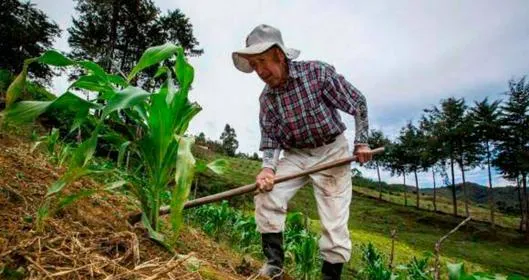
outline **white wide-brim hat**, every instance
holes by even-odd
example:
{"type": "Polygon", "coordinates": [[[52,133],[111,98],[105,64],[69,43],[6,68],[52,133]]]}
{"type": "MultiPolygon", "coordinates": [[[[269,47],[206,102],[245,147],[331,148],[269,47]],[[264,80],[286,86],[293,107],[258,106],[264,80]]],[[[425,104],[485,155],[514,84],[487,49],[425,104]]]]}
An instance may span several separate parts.
{"type": "Polygon", "coordinates": [[[294,59],[298,57],[301,51],[291,48],[287,48],[285,47],[282,39],[281,32],[277,29],[268,25],[262,24],[252,30],[252,32],[247,36],[246,43],[246,48],[233,52],[232,55],[233,62],[236,68],[241,71],[247,73],[254,72],[248,61],[241,54],[251,55],[262,53],[275,45],[281,49],[288,59],[294,59]]]}

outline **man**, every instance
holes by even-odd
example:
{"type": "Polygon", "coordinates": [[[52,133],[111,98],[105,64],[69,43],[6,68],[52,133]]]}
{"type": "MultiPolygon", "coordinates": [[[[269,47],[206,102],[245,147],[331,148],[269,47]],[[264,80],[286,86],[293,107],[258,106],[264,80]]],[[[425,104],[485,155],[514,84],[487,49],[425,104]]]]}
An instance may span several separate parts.
{"type": "Polygon", "coordinates": [[[326,170],[300,178],[274,185],[274,177],[300,172],[317,165],[349,156],[348,144],[343,134],[345,127],[337,111],[340,110],[355,116],[356,129],[354,151],[361,163],[371,160],[371,151],[367,144],[368,129],[367,108],[364,96],[329,65],[318,61],[302,62],[292,61],[299,55],[299,51],[285,47],[279,29],[266,25],[259,25],[247,36],[245,49],[233,53],[232,57],[236,68],[245,73],[256,71],[258,75],[266,84],[260,98],[260,116],[261,138],[260,149],[263,153],[263,166],[256,178],[259,194],[255,196],[255,216],[258,229],[262,236],[263,251],[268,261],[259,273],[274,279],[282,279],[284,255],[282,231],[283,233],[288,202],[300,188],[310,181],[313,185],[322,227],[322,236],[319,242],[320,251],[324,261],[322,269],[323,279],[340,279],[343,264],[349,261],[351,250],[351,243],[347,226],[352,192],[351,173],[348,165],[326,170]],[[282,149],[284,157],[279,160],[279,154],[282,149]]]}

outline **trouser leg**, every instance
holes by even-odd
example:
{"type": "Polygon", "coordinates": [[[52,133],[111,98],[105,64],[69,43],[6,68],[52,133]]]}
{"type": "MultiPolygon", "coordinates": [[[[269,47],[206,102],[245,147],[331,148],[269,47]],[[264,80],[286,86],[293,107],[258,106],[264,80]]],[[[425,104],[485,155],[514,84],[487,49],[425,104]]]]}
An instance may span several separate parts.
{"type": "MultiPolygon", "coordinates": [[[[262,234],[262,239],[263,253],[268,260],[259,273],[274,279],[281,279],[283,273],[282,271],[284,258],[283,241],[283,233],[285,225],[285,220],[287,212],[288,201],[293,197],[297,190],[307,183],[309,178],[305,177],[292,180],[275,185],[272,191],[258,194],[254,197],[255,207],[255,217],[258,231],[262,234]]],[[[276,176],[281,176],[301,171],[299,160],[296,156],[285,152],[285,156],[279,163],[276,176]]]]}
{"type": "MultiPolygon", "coordinates": [[[[320,252],[324,260],[331,264],[345,263],[349,261],[351,253],[351,242],[348,227],[349,212],[352,195],[352,187],[350,167],[348,164],[343,166],[337,167],[319,172],[310,176],[314,184],[314,192],[317,204],[320,220],[322,227],[322,235],[319,241],[320,252]]],[[[349,156],[349,151],[347,143],[343,136],[334,143],[325,149],[317,152],[321,152],[320,162],[314,164],[319,164],[343,158],[349,156]]]]}

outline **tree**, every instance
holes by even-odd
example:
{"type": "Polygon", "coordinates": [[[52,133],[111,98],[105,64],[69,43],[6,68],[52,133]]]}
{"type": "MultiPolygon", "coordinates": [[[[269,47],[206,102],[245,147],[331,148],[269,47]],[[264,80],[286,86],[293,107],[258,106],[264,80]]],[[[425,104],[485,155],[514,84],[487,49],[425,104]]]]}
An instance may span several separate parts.
{"type": "MultiPolygon", "coordinates": [[[[151,0],[124,1],[120,0],[76,0],[76,9],[80,16],[73,19],[73,26],[68,29],[70,36],[68,41],[72,49],[71,56],[77,59],[88,59],[96,61],[107,71],[115,70],[127,73],[132,69],[134,62],[138,60],[143,50],[150,46],[171,42],[182,46],[187,54],[199,55],[204,51],[197,48],[199,44],[193,35],[192,26],[188,18],[179,10],[170,11],[165,15],[161,15],[160,11],[151,0]]],[[[155,73],[155,67],[151,67],[145,76],[153,77],[155,73]]],[[[144,76],[138,80],[146,81],[144,76]]]]}
{"type": "Polygon", "coordinates": [[[195,139],[195,143],[201,145],[205,145],[206,143],[206,137],[204,133],[202,132],[200,132],[198,136],[195,139]]]}
{"type": "MultiPolygon", "coordinates": [[[[0,68],[6,69],[12,73],[20,73],[25,59],[40,56],[43,52],[51,47],[55,37],[60,34],[60,30],[57,24],[49,19],[41,10],[35,8],[35,4],[27,2],[24,3],[17,0],[1,0],[0,4],[0,68]]],[[[53,73],[49,66],[35,63],[31,65],[29,69],[31,77],[39,80],[37,81],[46,83],[53,73]]]]}
{"type": "Polygon", "coordinates": [[[472,109],[472,116],[474,120],[474,130],[476,133],[480,142],[484,149],[488,173],[489,189],[488,195],[490,211],[490,220],[492,229],[494,230],[495,226],[494,216],[495,204],[493,196],[491,168],[491,163],[493,148],[496,142],[499,138],[501,126],[499,121],[500,113],[499,107],[500,103],[499,99],[490,103],[486,97],[482,102],[475,102],[475,105],[472,109]]]}
{"type": "Polygon", "coordinates": [[[526,237],[529,238],[529,198],[527,192],[527,177],[529,173],[529,83],[525,83],[525,77],[517,81],[511,80],[509,83],[509,91],[507,94],[508,98],[504,106],[502,106],[502,113],[500,119],[501,126],[503,131],[498,147],[499,153],[494,165],[498,166],[504,176],[516,180],[521,179],[521,185],[523,188],[523,202],[525,205],[525,227],[526,237]]]}
{"type": "Polygon", "coordinates": [[[461,149],[461,139],[467,131],[464,130],[464,119],[467,108],[464,99],[457,99],[452,97],[441,101],[440,108],[436,107],[424,111],[430,115],[433,122],[433,135],[437,138],[440,145],[439,151],[443,158],[447,159],[449,163],[451,171],[452,187],[451,185],[453,208],[453,213],[456,217],[458,215],[454,168],[454,164],[459,156],[458,153],[461,149]]]}
{"type": "MultiPolygon", "coordinates": [[[[370,137],[368,138],[368,142],[369,146],[374,148],[379,147],[384,147],[390,145],[390,140],[384,135],[382,131],[378,130],[371,130],[370,137]]],[[[379,200],[383,199],[382,198],[382,183],[380,173],[380,167],[385,165],[386,159],[385,154],[374,156],[373,160],[366,164],[366,168],[376,168],[379,185],[379,200]]]]}
{"type": "Polygon", "coordinates": [[[407,171],[413,173],[415,178],[416,192],[416,206],[418,210],[420,207],[420,188],[419,188],[417,172],[421,169],[422,164],[421,160],[422,160],[421,156],[423,151],[425,147],[423,138],[421,131],[416,128],[410,120],[406,126],[402,128],[400,134],[398,138],[400,142],[403,149],[401,156],[406,166],[407,171]]]}
{"type": "Polygon", "coordinates": [[[391,172],[391,176],[398,175],[403,175],[404,195],[404,205],[407,206],[407,191],[406,180],[407,166],[407,162],[404,156],[405,150],[404,146],[398,141],[390,144],[386,152],[387,160],[385,168],[391,172]]]}
{"type": "Polygon", "coordinates": [[[473,119],[469,113],[465,113],[460,128],[462,132],[458,141],[456,141],[456,148],[457,154],[456,161],[460,168],[462,175],[462,184],[465,206],[465,212],[467,217],[470,216],[469,207],[469,194],[466,186],[465,171],[466,168],[475,168],[482,160],[482,155],[484,154],[482,145],[480,145],[479,136],[474,128],[474,123],[473,119]]]}
{"type": "Polygon", "coordinates": [[[421,163],[423,170],[428,171],[426,170],[431,169],[432,173],[433,189],[433,205],[434,211],[437,211],[437,207],[436,200],[437,196],[436,189],[436,173],[438,172],[445,173],[445,168],[446,164],[443,158],[441,142],[440,144],[439,139],[435,134],[435,123],[434,118],[430,114],[422,115],[419,127],[423,136],[423,140],[425,145],[422,150],[421,157],[421,163]]]}
{"type": "Polygon", "coordinates": [[[236,138],[236,134],[234,128],[230,127],[230,125],[226,123],[224,130],[221,135],[220,139],[222,142],[222,148],[225,154],[229,156],[234,156],[236,151],[238,147],[238,142],[236,138]]]}

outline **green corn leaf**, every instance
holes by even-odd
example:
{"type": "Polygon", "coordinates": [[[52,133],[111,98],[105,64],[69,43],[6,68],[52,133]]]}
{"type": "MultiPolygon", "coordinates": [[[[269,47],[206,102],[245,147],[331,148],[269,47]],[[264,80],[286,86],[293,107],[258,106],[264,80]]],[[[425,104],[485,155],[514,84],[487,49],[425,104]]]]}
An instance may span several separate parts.
{"type": "Polygon", "coordinates": [[[104,185],[104,190],[107,191],[113,190],[121,187],[129,183],[125,180],[120,180],[118,181],[117,181],[110,183],[104,185]]]}
{"type": "Polygon", "coordinates": [[[140,104],[133,106],[133,111],[137,114],[140,119],[142,124],[146,125],[148,121],[147,111],[145,107],[146,107],[145,104],[140,104]]]}
{"type": "Polygon", "coordinates": [[[86,61],[78,61],[77,64],[86,69],[90,71],[96,76],[104,80],[109,78],[107,76],[107,75],[103,68],[101,66],[94,62],[85,60],[86,61]]]}
{"type": "Polygon", "coordinates": [[[202,109],[197,103],[188,103],[185,107],[180,110],[183,111],[176,128],[176,133],[180,135],[184,134],[186,132],[190,122],[195,115],[199,113],[202,109]]]}
{"type": "Polygon", "coordinates": [[[449,274],[449,280],[461,280],[461,279],[464,274],[464,264],[462,263],[447,263],[447,267],[449,274]]]}
{"type": "Polygon", "coordinates": [[[67,206],[80,199],[86,197],[90,196],[98,192],[94,189],[90,189],[88,190],[83,190],[67,196],[60,199],[57,206],[58,210],[62,209],[67,206]]]}
{"type": "Polygon", "coordinates": [[[217,159],[207,164],[207,168],[208,168],[212,171],[217,174],[223,174],[226,170],[228,166],[229,162],[225,159],[217,159]]]}
{"type": "Polygon", "coordinates": [[[142,89],[137,87],[130,86],[115,94],[108,102],[108,103],[103,110],[103,118],[104,118],[114,111],[125,109],[139,104],[141,103],[151,95],[150,93],[142,89]]]}
{"type": "Polygon", "coordinates": [[[186,94],[186,98],[187,96],[187,92],[194,78],[194,70],[193,68],[186,60],[184,52],[182,48],[178,48],[178,54],[175,67],[175,72],[179,83],[181,88],[186,94]]]}
{"type": "Polygon", "coordinates": [[[68,66],[74,64],[75,62],[71,60],[62,54],[57,51],[53,50],[49,50],[39,57],[38,60],[41,63],[56,66],[68,66]]]}
{"type": "Polygon", "coordinates": [[[172,227],[174,232],[178,232],[182,223],[182,214],[184,207],[184,205],[188,197],[193,180],[195,165],[195,160],[192,154],[191,149],[195,138],[178,136],[174,135],[178,142],[178,152],[176,164],[175,177],[176,185],[172,193],[171,206],[171,218],[170,216],[172,227]]]}
{"type": "Polygon", "coordinates": [[[18,123],[30,122],[35,120],[38,116],[51,109],[68,110],[76,112],[76,116],[74,120],[74,126],[79,125],[87,116],[90,108],[94,108],[98,106],[81,98],[70,92],[67,92],[52,101],[23,101],[15,103],[11,108],[5,110],[4,113],[7,121],[18,123]]]}
{"type": "Polygon", "coordinates": [[[166,243],[164,235],[156,231],[152,228],[146,215],[143,212],[142,217],[142,222],[148,231],[149,237],[164,247],[164,248],[170,252],[174,252],[173,248],[166,243]]]}
{"type": "Polygon", "coordinates": [[[21,94],[22,91],[25,85],[25,81],[27,76],[27,72],[28,64],[24,63],[23,68],[21,72],[9,86],[6,93],[6,108],[8,109],[11,107],[21,94]]]}
{"type": "Polygon", "coordinates": [[[206,164],[206,162],[198,158],[195,164],[195,174],[197,174],[205,172],[208,168],[208,164],[206,164]]]}
{"type": "Polygon", "coordinates": [[[130,141],[126,141],[120,145],[117,162],[117,166],[120,167],[122,166],[124,159],[125,153],[128,147],[131,143],[130,141]]]}
{"type": "Polygon", "coordinates": [[[70,92],[66,92],[58,98],[52,102],[47,110],[55,109],[60,111],[69,110],[67,111],[75,112],[75,116],[70,131],[71,132],[80,127],[81,125],[86,119],[89,113],[90,109],[99,107],[99,105],[88,101],[70,92]]]}
{"type": "Polygon", "coordinates": [[[46,111],[49,105],[53,102],[49,101],[22,101],[16,103],[8,108],[3,113],[7,122],[18,123],[25,123],[34,121],[37,117],[46,111]]]}
{"type": "Polygon", "coordinates": [[[96,148],[100,126],[97,126],[95,130],[92,133],[91,137],[82,142],[74,151],[72,157],[69,162],[69,166],[72,168],[78,168],[85,167],[92,158],[96,148]]]}
{"type": "Polygon", "coordinates": [[[52,184],[52,185],[48,190],[46,194],[46,198],[54,194],[59,192],[65,187],[69,184],[84,176],[95,172],[85,167],[69,167],[65,174],[52,184]]]}
{"type": "Polygon", "coordinates": [[[87,76],[82,76],[73,83],[71,84],[69,88],[74,88],[97,92],[102,92],[113,91],[113,89],[104,78],[94,75],[85,75],[87,76]]]}
{"type": "Polygon", "coordinates": [[[162,75],[166,74],[169,70],[170,69],[166,66],[161,66],[163,67],[159,67],[156,72],[154,76],[154,78],[157,78],[161,76],[162,75]]]}
{"type": "Polygon", "coordinates": [[[110,74],[112,75],[107,75],[108,81],[112,83],[120,86],[124,88],[128,86],[127,80],[122,77],[123,76],[118,75],[114,75],[110,74]]]}
{"type": "Polygon", "coordinates": [[[128,76],[127,79],[129,82],[141,71],[146,68],[161,62],[162,61],[169,58],[175,54],[178,50],[177,46],[171,43],[166,43],[166,44],[158,46],[151,47],[146,50],[141,57],[138,63],[132,70],[128,76]]]}
{"type": "Polygon", "coordinates": [[[36,148],[41,144],[44,142],[42,141],[36,141],[32,146],[30,149],[30,153],[33,153],[36,148]]]}

